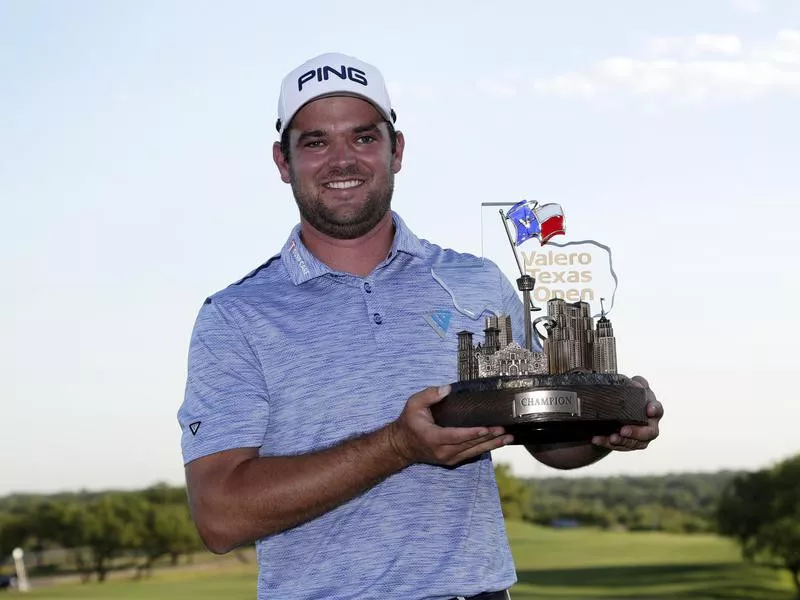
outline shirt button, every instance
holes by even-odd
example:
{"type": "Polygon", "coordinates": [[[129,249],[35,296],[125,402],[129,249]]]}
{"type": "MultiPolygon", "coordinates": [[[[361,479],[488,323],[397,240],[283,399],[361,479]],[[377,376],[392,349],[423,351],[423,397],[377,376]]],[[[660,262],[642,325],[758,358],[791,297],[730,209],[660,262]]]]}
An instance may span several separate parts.
{"type": "Polygon", "coordinates": [[[381,324],[383,320],[382,315],[381,317],[380,313],[374,313],[373,315],[373,319],[376,324],[381,324]]]}
{"type": "Polygon", "coordinates": [[[372,288],[369,282],[365,282],[364,285],[364,289],[366,293],[371,293],[372,289],[372,288]]]}

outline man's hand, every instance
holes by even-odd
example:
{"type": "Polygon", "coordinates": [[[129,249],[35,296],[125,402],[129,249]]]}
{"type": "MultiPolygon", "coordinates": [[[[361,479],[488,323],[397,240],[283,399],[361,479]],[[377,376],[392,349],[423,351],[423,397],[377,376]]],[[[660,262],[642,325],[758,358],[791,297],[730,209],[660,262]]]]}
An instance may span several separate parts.
{"type": "Polygon", "coordinates": [[[646,389],[648,403],[646,409],[649,423],[645,426],[634,426],[626,425],[617,433],[607,436],[595,436],[592,440],[593,445],[612,450],[627,451],[647,448],[649,443],[659,436],[659,422],[663,415],[663,407],[649,387],[648,382],[642,377],[636,376],[632,378],[633,383],[646,389]]]}
{"type": "Polygon", "coordinates": [[[406,464],[421,463],[439,464],[451,466],[510,443],[513,439],[511,435],[507,435],[502,427],[439,427],[435,423],[429,407],[444,398],[450,391],[450,386],[443,386],[438,388],[430,387],[410,397],[401,415],[388,428],[390,440],[394,451],[406,464]]]}

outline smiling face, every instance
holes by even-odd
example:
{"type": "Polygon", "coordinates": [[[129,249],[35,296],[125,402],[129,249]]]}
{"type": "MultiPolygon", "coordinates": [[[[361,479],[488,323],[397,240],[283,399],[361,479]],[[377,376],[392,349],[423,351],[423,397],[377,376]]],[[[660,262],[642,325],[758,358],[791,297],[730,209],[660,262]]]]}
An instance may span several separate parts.
{"type": "Polygon", "coordinates": [[[356,239],[371,231],[385,216],[390,207],[395,175],[400,170],[404,143],[402,134],[397,132],[396,151],[392,152],[388,125],[370,102],[353,97],[336,96],[318,99],[306,105],[294,116],[289,133],[290,160],[281,153],[279,143],[274,146],[273,155],[284,182],[291,184],[302,220],[326,236],[337,239],[356,239]]]}

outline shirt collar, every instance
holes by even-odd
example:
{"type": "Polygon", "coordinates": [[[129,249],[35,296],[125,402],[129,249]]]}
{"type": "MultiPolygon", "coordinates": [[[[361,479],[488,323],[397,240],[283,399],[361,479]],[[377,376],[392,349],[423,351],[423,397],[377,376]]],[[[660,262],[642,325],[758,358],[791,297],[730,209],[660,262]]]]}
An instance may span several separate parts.
{"type": "Polygon", "coordinates": [[[393,221],[395,226],[395,234],[392,246],[386,261],[393,259],[399,251],[417,257],[425,257],[427,253],[426,245],[409,229],[405,223],[397,213],[392,212],[393,221]]]}
{"type": "MultiPolygon", "coordinates": [[[[293,282],[297,285],[323,275],[335,273],[332,269],[317,259],[306,247],[303,243],[300,236],[300,224],[296,224],[279,254],[293,282]]],[[[385,261],[378,268],[390,262],[400,252],[423,258],[426,254],[426,246],[406,225],[397,213],[392,212],[395,234],[390,251],[385,261]]]]}

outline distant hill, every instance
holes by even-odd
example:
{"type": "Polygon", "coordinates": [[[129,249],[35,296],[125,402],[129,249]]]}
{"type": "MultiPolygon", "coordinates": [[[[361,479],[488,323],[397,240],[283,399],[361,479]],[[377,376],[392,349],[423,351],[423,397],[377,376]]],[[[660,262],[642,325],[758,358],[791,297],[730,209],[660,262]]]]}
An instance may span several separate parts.
{"type": "MultiPolygon", "coordinates": [[[[661,530],[675,532],[706,532],[715,530],[713,514],[723,489],[740,471],[725,470],[706,473],[682,473],[646,476],[569,477],[515,478],[530,489],[531,494],[526,495],[527,509],[523,511],[526,520],[545,525],[583,525],[634,530],[661,530]]],[[[74,500],[86,502],[112,491],[85,491],[63,492],[55,494],[13,494],[0,498],[0,514],[23,512],[45,500],[74,500]]],[[[158,484],[141,492],[148,494],[155,493],[168,496],[171,502],[185,502],[185,488],[158,484]]]]}
{"type": "Polygon", "coordinates": [[[573,478],[557,477],[521,479],[531,490],[531,502],[529,520],[542,524],[553,524],[558,520],[608,528],[623,528],[631,530],[661,530],[677,532],[713,531],[715,527],[713,516],[720,496],[726,485],[742,471],[725,470],[711,473],[683,473],[647,476],[620,476],[573,478]]]}

